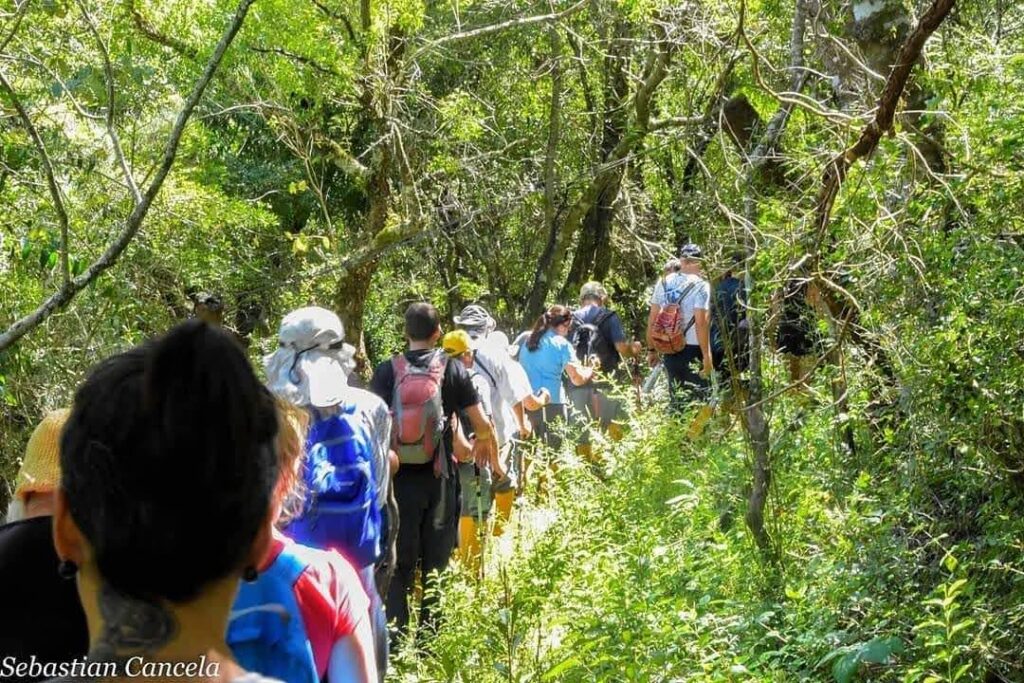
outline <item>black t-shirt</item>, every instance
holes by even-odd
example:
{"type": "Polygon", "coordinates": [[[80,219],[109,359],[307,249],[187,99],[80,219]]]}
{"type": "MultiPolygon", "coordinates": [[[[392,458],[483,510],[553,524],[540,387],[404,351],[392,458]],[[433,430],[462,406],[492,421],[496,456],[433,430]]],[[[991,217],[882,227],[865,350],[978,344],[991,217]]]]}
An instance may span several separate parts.
{"type": "MultiPolygon", "coordinates": [[[[15,657],[17,662],[28,662],[33,654],[39,662],[66,662],[84,656],[88,650],[88,631],[74,581],[60,578],[57,572],[59,561],[52,543],[52,516],[33,518],[0,526],[0,647],[0,662],[6,657],[15,657]]],[[[13,681],[37,681],[46,677],[22,678],[14,676],[13,681]]]]}
{"type": "MultiPolygon", "coordinates": [[[[446,366],[441,388],[443,412],[445,416],[449,417],[480,402],[479,396],[465,367],[460,363],[449,360],[446,366]]],[[[378,365],[375,369],[370,385],[370,390],[382,398],[389,408],[393,409],[392,403],[394,396],[395,373],[392,361],[388,360],[378,365]]],[[[404,356],[412,364],[418,367],[426,367],[434,353],[444,353],[435,349],[405,351],[404,356]]],[[[444,440],[446,453],[452,453],[452,436],[450,426],[450,421],[446,421],[444,440]]]]}

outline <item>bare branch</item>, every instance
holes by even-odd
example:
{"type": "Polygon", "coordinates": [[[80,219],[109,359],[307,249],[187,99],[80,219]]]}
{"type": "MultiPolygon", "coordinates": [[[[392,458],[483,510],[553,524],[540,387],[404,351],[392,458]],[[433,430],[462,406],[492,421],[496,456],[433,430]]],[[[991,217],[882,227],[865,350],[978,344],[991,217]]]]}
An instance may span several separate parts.
{"type": "Polygon", "coordinates": [[[155,43],[168,48],[181,55],[194,60],[198,58],[198,54],[196,50],[187,44],[175,38],[165,35],[155,28],[141,13],[137,8],[134,0],[125,0],[126,6],[132,16],[133,22],[138,31],[155,43]]]}
{"type": "MultiPolygon", "coordinates": [[[[232,19],[222,35],[207,63],[202,74],[179,112],[165,145],[161,163],[142,198],[125,221],[121,231],[100,257],[87,267],[83,273],[71,280],[29,314],[14,322],[0,337],[0,352],[5,350],[39,325],[56,311],[64,307],[82,290],[108,269],[113,266],[140,229],[151,205],[162,186],[174,163],[183,132],[194,110],[221,63],[224,55],[239,31],[254,0],[241,0],[232,19]]],[[[5,89],[12,92],[4,77],[3,84],[5,89]]]]}
{"type": "Polygon", "coordinates": [[[334,11],[318,0],[311,0],[316,7],[327,16],[343,23],[350,38],[353,42],[357,41],[357,37],[352,24],[348,17],[342,13],[334,11]]]}
{"type": "Polygon", "coordinates": [[[282,56],[309,67],[321,73],[337,77],[342,77],[339,72],[329,67],[323,65],[311,58],[287,50],[282,48],[266,48],[254,46],[248,48],[254,52],[262,54],[274,54],[282,56]]]}
{"type": "Polygon", "coordinates": [[[12,39],[14,38],[20,26],[22,20],[29,6],[30,0],[22,0],[16,11],[13,22],[13,25],[9,33],[0,43],[0,52],[3,52],[12,39]]]}
{"type": "MultiPolygon", "coordinates": [[[[47,184],[58,219],[60,231],[60,253],[62,277],[62,289],[67,288],[70,280],[70,270],[68,256],[68,247],[69,219],[59,185],[56,180],[54,169],[45,145],[38,131],[5,74],[0,70],[0,85],[18,114],[39,154],[47,184]]],[[[5,347],[0,346],[0,352],[5,347]]]]}
{"type": "Polygon", "coordinates": [[[133,199],[134,204],[138,205],[142,200],[141,194],[126,160],[115,125],[115,102],[114,75],[110,60],[109,51],[100,34],[97,26],[82,0],[78,0],[79,7],[94,37],[103,60],[106,86],[107,102],[105,122],[107,133],[111,141],[114,153],[133,199]]]}
{"type": "Polygon", "coordinates": [[[507,29],[560,20],[577,12],[585,6],[589,0],[579,0],[579,2],[560,12],[518,18],[442,37],[428,43],[417,50],[409,61],[413,61],[424,53],[436,47],[453,42],[480,37],[503,31],[507,29]]]}

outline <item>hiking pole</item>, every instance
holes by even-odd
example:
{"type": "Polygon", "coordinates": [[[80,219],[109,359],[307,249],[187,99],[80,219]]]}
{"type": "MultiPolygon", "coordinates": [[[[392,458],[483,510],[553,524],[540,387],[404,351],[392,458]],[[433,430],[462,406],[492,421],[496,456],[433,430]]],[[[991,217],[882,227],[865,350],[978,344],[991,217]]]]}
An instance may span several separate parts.
{"type": "Polygon", "coordinates": [[[484,577],[484,543],[487,535],[483,533],[484,523],[484,518],[482,508],[482,483],[481,468],[474,462],[474,472],[476,483],[476,489],[475,493],[476,499],[477,525],[476,532],[479,542],[478,577],[481,581],[484,577]]]}
{"type": "Polygon", "coordinates": [[[659,363],[652,368],[651,372],[643,386],[643,391],[644,395],[650,395],[652,392],[663,369],[663,362],[659,361],[659,363]]]}

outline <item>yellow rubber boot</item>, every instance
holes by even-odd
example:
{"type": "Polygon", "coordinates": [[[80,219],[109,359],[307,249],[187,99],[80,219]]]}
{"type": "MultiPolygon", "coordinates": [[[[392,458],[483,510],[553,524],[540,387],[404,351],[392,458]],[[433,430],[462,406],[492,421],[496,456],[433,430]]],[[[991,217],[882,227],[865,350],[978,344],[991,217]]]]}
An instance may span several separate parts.
{"type": "Polygon", "coordinates": [[[621,424],[614,422],[609,424],[607,432],[610,439],[616,442],[621,441],[623,437],[623,428],[621,424]]]}
{"type": "Polygon", "coordinates": [[[466,516],[460,516],[459,523],[459,539],[458,556],[463,565],[472,571],[474,575],[478,574],[481,554],[481,543],[476,519],[466,516]]]}
{"type": "Polygon", "coordinates": [[[505,526],[510,519],[516,495],[514,489],[493,494],[497,511],[493,529],[494,536],[502,536],[505,526]]]}
{"type": "Polygon", "coordinates": [[[687,432],[687,437],[692,440],[698,438],[703,432],[708,422],[714,414],[713,408],[708,405],[702,405],[687,432]]]}

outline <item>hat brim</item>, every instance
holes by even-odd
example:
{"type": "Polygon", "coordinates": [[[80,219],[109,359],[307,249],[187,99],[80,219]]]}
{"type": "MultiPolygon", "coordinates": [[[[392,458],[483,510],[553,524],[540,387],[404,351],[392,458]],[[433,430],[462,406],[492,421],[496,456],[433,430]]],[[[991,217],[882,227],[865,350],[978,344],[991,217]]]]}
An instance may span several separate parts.
{"type": "Polygon", "coordinates": [[[328,407],[341,403],[348,387],[348,372],[340,359],[332,353],[314,349],[302,355],[296,365],[297,374],[302,380],[298,386],[308,400],[308,404],[314,407],[328,407]]]}

